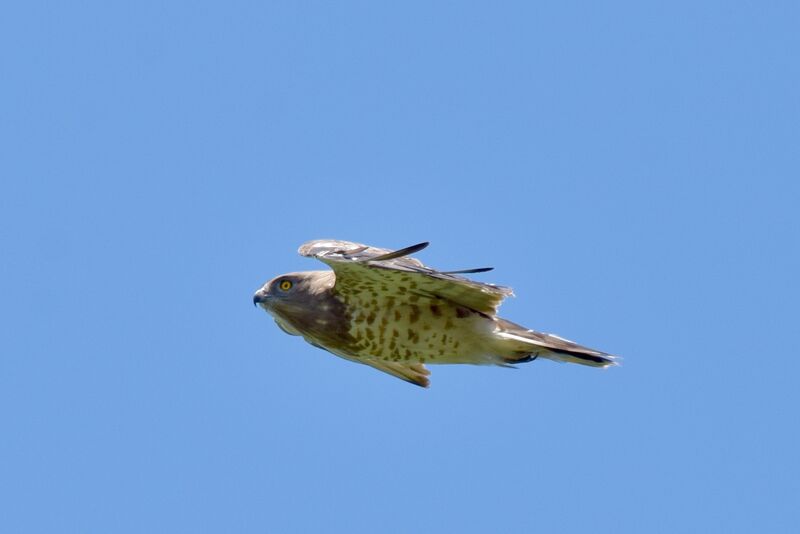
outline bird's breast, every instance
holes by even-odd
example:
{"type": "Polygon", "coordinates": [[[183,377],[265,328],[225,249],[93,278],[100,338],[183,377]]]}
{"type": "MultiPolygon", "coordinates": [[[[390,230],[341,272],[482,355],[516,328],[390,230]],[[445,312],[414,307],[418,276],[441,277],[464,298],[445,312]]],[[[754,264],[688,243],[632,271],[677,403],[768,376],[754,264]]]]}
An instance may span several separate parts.
{"type": "Polygon", "coordinates": [[[281,307],[275,307],[274,312],[277,322],[287,325],[291,333],[297,333],[317,344],[334,348],[351,344],[352,340],[349,335],[350,323],[347,308],[342,300],[329,293],[324,293],[302,302],[288,304],[281,307]]]}
{"type": "Polygon", "coordinates": [[[350,323],[348,332],[353,341],[353,352],[362,357],[369,357],[392,361],[404,361],[442,363],[469,361],[476,355],[483,352],[481,339],[492,331],[492,320],[472,310],[443,299],[422,297],[414,300],[367,298],[348,299],[346,305],[349,311],[350,323]]]}

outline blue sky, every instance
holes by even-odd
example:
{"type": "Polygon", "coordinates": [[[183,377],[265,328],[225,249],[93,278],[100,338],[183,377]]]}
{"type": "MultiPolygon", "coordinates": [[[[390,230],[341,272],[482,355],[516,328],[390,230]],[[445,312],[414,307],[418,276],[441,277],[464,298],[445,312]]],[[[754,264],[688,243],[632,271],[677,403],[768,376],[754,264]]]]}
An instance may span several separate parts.
{"type": "Polygon", "coordinates": [[[798,8],[794,2],[569,2],[465,3],[88,2],[7,4],[0,25],[0,142],[0,285],[0,423],[0,529],[4,532],[797,532],[799,526],[797,309],[800,87],[798,8]],[[325,236],[392,248],[431,240],[419,258],[439,268],[497,267],[477,279],[513,286],[518,296],[501,307],[503,317],[624,356],[623,366],[605,371],[539,360],[516,369],[435,366],[429,391],[323,353],[281,332],[251,301],[252,292],[277,273],[321,267],[295,253],[299,243],[325,236]]]}

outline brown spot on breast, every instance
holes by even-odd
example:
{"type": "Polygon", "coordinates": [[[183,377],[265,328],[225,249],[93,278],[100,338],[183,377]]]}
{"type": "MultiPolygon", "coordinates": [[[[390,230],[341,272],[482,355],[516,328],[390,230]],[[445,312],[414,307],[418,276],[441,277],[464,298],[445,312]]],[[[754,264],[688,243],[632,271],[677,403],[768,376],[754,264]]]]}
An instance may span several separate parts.
{"type": "Polygon", "coordinates": [[[418,342],[419,338],[418,333],[412,329],[408,329],[407,332],[407,337],[410,341],[414,343],[418,342]]]}
{"type": "Polygon", "coordinates": [[[410,307],[410,311],[409,320],[412,325],[414,323],[419,319],[420,315],[420,311],[418,306],[412,304],[410,307]]]}
{"type": "Polygon", "coordinates": [[[449,330],[453,328],[454,327],[454,323],[448,318],[444,326],[445,331],[446,330],[449,330]]]}
{"type": "Polygon", "coordinates": [[[457,306],[455,312],[456,310],[456,316],[459,318],[465,318],[469,316],[470,315],[470,311],[466,308],[459,306],[457,306]]]}
{"type": "Polygon", "coordinates": [[[440,309],[439,306],[435,305],[431,304],[433,305],[430,305],[430,310],[433,315],[437,316],[441,316],[441,314],[442,314],[440,309]]]}
{"type": "Polygon", "coordinates": [[[401,319],[401,315],[400,311],[396,309],[394,312],[394,315],[395,321],[399,321],[401,319]]]}
{"type": "Polygon", "coordinates": [[[393,329],[392,333],[392,337],[396,338],[399,337],[399,333],[398,330],[394,329],[393,329]]]}
{"type": "Polygon", "coordinates": [[[367,315],[366,320],[367,324],[371,324],[370,325],[375,321],[376,317],[376,313],[373,311],[372,311],[367,315]]]}

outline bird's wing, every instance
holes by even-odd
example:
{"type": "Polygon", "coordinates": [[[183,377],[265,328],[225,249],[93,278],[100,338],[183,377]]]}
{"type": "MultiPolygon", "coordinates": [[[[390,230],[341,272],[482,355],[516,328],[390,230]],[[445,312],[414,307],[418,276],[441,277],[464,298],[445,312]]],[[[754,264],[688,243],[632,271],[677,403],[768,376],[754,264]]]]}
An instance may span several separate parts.
{"type": "Polygon", "coordinates": [[[431,373],[422,363],[405,363],[363,359],[359,361],[391,375],[413,384],[426,388],[430,386],[430,381],[428,377],[431,373]]]}
{"type": "MultiPolygon", "coordinates": [[[[484,314],[493,315],[504,298],[514,294],[510,288],[474,281],[446,272],[435,270],[408,256],[426,247],[429,243],[423,243],[395,251],[367,246],[362,244],[335,240],[316,240],[303,244],[298,251],[302,256],[314,257],[331,266],[336,275],[334,290],[342,295],[367,295],[402,298],[415,294],[430,298],[442,298],[484,314]]],[[[472,269],[467,272],[481,272],[489,269],[472,269]]]]}

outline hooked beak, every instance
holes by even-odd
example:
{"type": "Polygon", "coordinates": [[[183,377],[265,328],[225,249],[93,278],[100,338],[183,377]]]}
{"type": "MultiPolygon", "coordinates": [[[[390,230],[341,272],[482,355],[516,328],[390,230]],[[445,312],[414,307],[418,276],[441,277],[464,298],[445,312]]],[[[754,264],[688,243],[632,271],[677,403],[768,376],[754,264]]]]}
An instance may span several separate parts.
{"type": "Polygon", "coordinates": [[[262,294],[261,291],[257,291],[254,295],[253,298],[253,302],[254,306],[256,306],[261,303],[267,301],[268,297],[262,294]]]}

